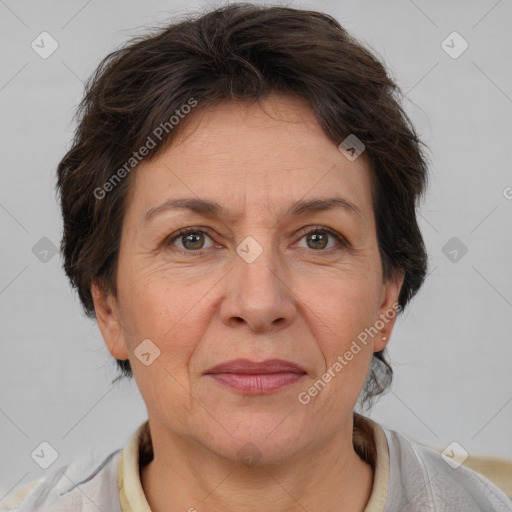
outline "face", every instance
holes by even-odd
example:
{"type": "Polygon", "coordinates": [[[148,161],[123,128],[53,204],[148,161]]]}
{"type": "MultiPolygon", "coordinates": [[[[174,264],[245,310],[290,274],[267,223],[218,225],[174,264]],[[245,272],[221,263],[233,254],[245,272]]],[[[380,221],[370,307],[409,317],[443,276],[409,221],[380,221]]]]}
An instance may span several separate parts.
{"type": "Polygon", "coordinates": [[[180,138],[153,160],[141,163],[136,170],[123,225],[117,275],[117,298],[103,296],[95,284],[92,289],[100,328],[110,352],[119,359],[129,358],[136,381],[148,409],[149,420],[173,436],[195,442],[234,461],[245,442],[252,442],[267,461],[284,459],[332,438],[349,421],[368,372],[373,352],[384,348],[394,323],[391,314],[382,319],[396,304],[402,279],[383,281],[371,195],[370,170],[363,154],[351,162],[323,132],[307,105],[296,98],[273,96],[258,104],[225,102],[191,115],[180,138]],[[254,377],[207,373],[212,367],[239,358],[257,362],[278,358],[298,365],[299,373],[281,372],[281,376],[254,377]],[[383,330],[355,348],[353,342],[376,323],[383,330]],[[197,201],[190,207],[169,204],[176,199],[197,201]],[[217,207],[201,207],[197,200],[216,203],[217,207]]]}

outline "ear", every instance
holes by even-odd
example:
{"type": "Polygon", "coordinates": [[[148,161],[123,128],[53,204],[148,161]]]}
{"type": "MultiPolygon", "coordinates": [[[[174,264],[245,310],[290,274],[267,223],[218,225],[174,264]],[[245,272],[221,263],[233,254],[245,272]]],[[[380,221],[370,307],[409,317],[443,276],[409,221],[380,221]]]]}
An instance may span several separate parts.
{"type": "Polygon", "coordinates": [[[123,330],[119,318],[117,310],[116,300],[111,294],[106,292],[99,281],[94,281],[91,287],[91,292],[94,304],[98,326],[102,334],[105,343],[110,353],[116,358],[122,360],[128,359],[128,353],[123,334],[123,330]]]}
{"type": "Polygon", "coordinates": [[[384,349],[389,341],[398,313],[401,309],[398,303],[398,299],[405,275],[404,271],[401,270],[394,273],[394,275],[383,283],[380,308],[379,309],[379,317],[376,321],[376,325],[379,331],[374,340],[374,352],[378,352],[384,349]]]}

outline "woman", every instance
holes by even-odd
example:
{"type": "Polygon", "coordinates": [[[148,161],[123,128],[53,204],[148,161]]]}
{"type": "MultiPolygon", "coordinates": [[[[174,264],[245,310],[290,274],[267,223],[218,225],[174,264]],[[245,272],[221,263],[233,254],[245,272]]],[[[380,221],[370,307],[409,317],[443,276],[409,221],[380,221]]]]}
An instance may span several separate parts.
{"type": "Polygon", "coordinates": [[[463,466],[454,469],[436,452],[353,412],[359,397],[368,405],[388,388],[392,373],[384,355],[397,315],[408,304],[425,279],[427,256],[414,211],[427,181],[427,164],[414,129],[398,102],[398,90],[380,62],[326,14],[288,8],[234,4],[168,27],[133,42],[104,59],[88,85],[73,146],[58,166],[58,182],[64,225],[62,248],[65,270],[88,315],[96,319],[108,349],[117,360],[123,375],[134,376],[149,415],[125,446],[103,460],[77,461],[18,493],[22,501],[15,510],[201,511],[349,511],[512,510],[508,497],[488,480],[463,466]]]}

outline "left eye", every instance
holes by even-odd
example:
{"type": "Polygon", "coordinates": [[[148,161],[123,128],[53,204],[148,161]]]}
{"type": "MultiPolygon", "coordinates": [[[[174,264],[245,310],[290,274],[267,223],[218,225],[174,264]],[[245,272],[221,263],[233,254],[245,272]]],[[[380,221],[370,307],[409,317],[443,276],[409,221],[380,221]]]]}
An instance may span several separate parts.
{"type": "Polygon", "coordinates": [[[333,239],[333,238],[339,242],[342,242],[342,237],[335,232],[325,228],[316,228],[303,234],[300,240],[306,239],[307,248],[315,250],[330,248],[333,246],[327,247],[329,239],[333,239]]]}

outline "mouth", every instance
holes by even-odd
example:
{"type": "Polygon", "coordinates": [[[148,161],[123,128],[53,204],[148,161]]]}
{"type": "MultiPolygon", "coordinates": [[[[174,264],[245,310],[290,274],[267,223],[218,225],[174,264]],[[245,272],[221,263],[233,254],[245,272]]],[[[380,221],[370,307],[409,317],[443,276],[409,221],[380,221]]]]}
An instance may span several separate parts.
{"type": "Polygon", "coordinates": [[[257,394],[270,393],[287,386],[294,384],[304,377],[306,373],[300,366],[292,362],[278,359],[274,359],[261,362],[256,362],[245,359],[239,359],[226,362],[209,369],[205,374],[209,376],[217,382],[223,385],[247,394],[257,394]]]}

